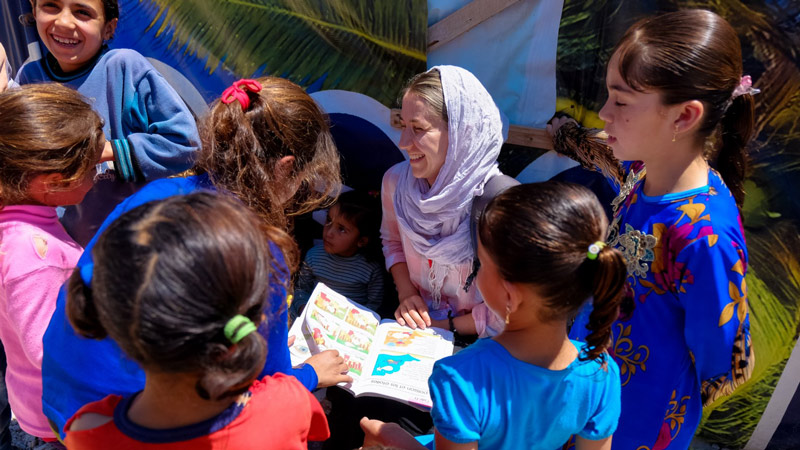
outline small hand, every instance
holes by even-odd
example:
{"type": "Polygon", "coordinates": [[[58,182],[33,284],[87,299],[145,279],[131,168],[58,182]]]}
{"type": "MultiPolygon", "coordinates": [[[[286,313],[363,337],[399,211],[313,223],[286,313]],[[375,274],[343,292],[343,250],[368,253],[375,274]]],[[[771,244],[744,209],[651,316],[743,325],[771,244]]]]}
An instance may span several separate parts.
{"type": "Polygon", "coordinates": [[[106,140],[99,162],[100,163],[110,161],[114,161],[114,154],[112,146],[110,141],[106,140]]]}
{"type": "Polygon", "coordinates": [[[424,301],[417,293],[401,300],[399,306],[395,312],[395,318],[400,325],[408,326],[413,329],[419,328],[424,329],[432,325],[427,306],[424,301]]]}
{"type": "Polygon", "coordinates": [[[424,448],[414,437],[395,423],[385,423],[379,420],[370,419],[363,417],[360,422],[360,425],[365,434],[363,446],[368,446],[375,445],[407,449],[420,449],[424,448]]]}
{"type": "Polygon", "coordinates": [[[348,366],[344,363],[344,359],[339,354],[338,350],[326,350],[309,358],[305,362],[313,367],[318,377],[318,388],[332,386],[342,382],[353,382],[352,377],[347,374],[348,366]]]}
{"type": "Polygon", "coordinates": [[[553,117],[550,121],[546,126],[546,129],[551,138],[555,137],[557,132],[560,127],[567,123],[571,123],[577,126],[579,125],[575,120],[568,116],[563,115],[553,117]]]}
{"type": "Polygon", "coordinates": [[[287,341],[287,345],[288,347],[292,347],[296,339],[296,335],[292,335],[288,337],[287,341]]]}

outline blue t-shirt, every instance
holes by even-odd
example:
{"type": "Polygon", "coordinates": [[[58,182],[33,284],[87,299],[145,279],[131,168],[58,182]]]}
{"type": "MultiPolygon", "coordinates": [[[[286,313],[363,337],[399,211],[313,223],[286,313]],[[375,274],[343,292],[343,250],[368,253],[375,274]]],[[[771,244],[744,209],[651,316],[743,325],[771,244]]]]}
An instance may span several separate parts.
{"type": "MultiPolygon", "coordinates": [[[[608,244],[623,252],[627,265],[629,292],[618,320],[612,324],[612,343],[610,351],[622,371],[622,409],[618,430],[613,439],[614,449],[660,448],[687,449],[702,416],[702,405],[731,392],[748,378],[752,367],[746,282],[748,255],[738,209],[730,191],[715,170],[708,171],[708,184],[692,190],[653,197],[644,194],[646,172],[642,163],[634,162],[613,206],[615,211],[609,230],[608,244]]],[[[571,339],[583,340],[592,306],[588,304],[576,319],[570,332],[571,339]]]]}
{"type": "MultiPolygon", "coordinates": [[[[112,339],[94,340],[81,337],[75,333],[67,318],[66,311],[66,287],[62,285],[54,313],[43,339],[42,381],[43,385],[43,410],[45,415],[54,422],[63,436],[63,425],[84,404],[100,400],[110,394],[128,396],[143,389],[145,376],[138,364],[127,358],[118,346],[112,339]]],[[[272,274],[276,274],[276,279],[271,281],[268,318],[259,328],[267,343],[268,355],[263,369],[259,377],[279,372],[294,376],[309,390],[315,389],[318,382],[313,366],[305,365],[298,369],[292,369],[287,343],[288,333],[288,319],[286,303],[285,276],[286,271],[282,255],[277,247],[271,243],[279,267],[273,267],[272,274]]],[[[152,182],[117,206],[101,226],[97,234],[88,244],[77,265],[81,267],[92,261],[91,251],[101,233],[122,214],[148,202],[173,196],[214,189],[206,174],[184,178],[163,179],[152,182]]]]}
{"type": "MultiPolygon", "coordinates": [[[[453,356],[442,359],[435,364],[429,383],[433,404],[431,412],[436,429],[444,438],[457,443],[477,442],[480,448],[503,449],[535,448],[550,449],[561,448],[573,434],[592,440],[605,439],[615,431],[620,411],[620,378],[617,364],[609,357],[605,370],[599,361],[574,361],[565,369],[556,371],[543,368],[516,359],[500,344],[492,339],[482,339],[453,356]]],[[[579,350],[582,344],[572,341],[579,350]]]]}

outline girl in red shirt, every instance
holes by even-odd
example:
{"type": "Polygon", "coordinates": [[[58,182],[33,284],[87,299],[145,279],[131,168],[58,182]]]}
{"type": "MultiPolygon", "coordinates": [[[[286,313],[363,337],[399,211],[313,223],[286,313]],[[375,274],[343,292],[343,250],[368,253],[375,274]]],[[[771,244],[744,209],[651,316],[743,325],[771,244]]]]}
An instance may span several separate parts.
{"type": "Polygon", "coordinates": [[[240,202],[206,192],[148,203],[125,213],[102,234],[93,250],[94,264],[77,269],[69,281],[67,316],[78,333],[93,338],[111,337],[131,359],[145,369],[145,389],[128,397],[113,395],[84,406],[67,422],[65,443],[69,449],[128,449],[151,448],[178,449],[295,449],[306,448],[308,440],[325,440],[329,435],[327,422],[319,403],[295,378],[279,374],[255,380],[267,356],[266,342],[255,330],[262,320],[272,321],[261,312],[273,310],[263,305],[268,297],[272,253],[278,249],[272,243],[286,242],[286,234],[274,228],[265,230],[262,222],[240,202]]]}

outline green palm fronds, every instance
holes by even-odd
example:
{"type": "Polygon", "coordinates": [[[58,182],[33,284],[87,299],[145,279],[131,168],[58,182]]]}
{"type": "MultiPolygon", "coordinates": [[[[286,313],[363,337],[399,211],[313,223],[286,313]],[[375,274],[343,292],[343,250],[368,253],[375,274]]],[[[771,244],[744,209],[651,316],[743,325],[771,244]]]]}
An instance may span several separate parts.
{"type": "Polygon", "coordinates": [[[173,34],[169,45],[183,48],[184,52],[206,61],[206,69],[212,72],[221,66],[241,76],[251,76],[262,73],[285,76],[300,84],[310,84],[325,77],[322,87],[352,90],[366,94],[388,105],[393,103],[397,93],[406,79],[426,68],[425,43],[427,31],[426,2],[421,0],[224,0],[199,2],[194,0],[139,0],[158,10],[147,31],[160,36],[170,30],[173,34]]]}
{"type": "Polygon", "coordinates": [[[796,256],[800,250],[800,240],[795,225],[789,221],[780,221],[770,227],[746,233],[750,259],[750,265],[747,276],[752,342],[756,358],[754,371],[749,381],[728,397],[721,398],[704,410],[704,418],[698,433],[705,440],[730,448],[743,448],[761,417],[794,346],[798,321],[800,321],[800,307],[797,303],[797,293],[800,289],[800,265],[796,256]]]}

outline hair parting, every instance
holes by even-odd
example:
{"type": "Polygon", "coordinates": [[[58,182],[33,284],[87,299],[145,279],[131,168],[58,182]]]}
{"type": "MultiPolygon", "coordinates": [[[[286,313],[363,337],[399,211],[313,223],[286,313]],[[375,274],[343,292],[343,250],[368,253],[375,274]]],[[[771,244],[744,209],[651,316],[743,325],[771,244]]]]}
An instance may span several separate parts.
{"type": "Polygon", "coordinates": [[[436,68],[428,71],[417,74],[409,80],[405,88],[401,90],[398,103],[402,104],[402,99],[408,94],[413,94],[417,96],[429,106],[434,117],[441,118],[446,125],[449,121],[448,114],[444,96],[440,73],[436,68]]]}
{"type": "Polygon", "coordinates": [[[256,324],[275,319],[265,314],[275,267],[281,265],[275,261],[275,246],[268,244],[285,240],[285,233],[277,228],[265,226],[261,219],[240,203],[224,194],[196,193],[144,204],[122,215],[102,234],[92,252],[94,267],[91,289],[84,284],[78,268],[69,280],[67,310],[68,319],[79,334],[98,339],[108,336],[115,340],[126,354],[145,368],[171,373],[198,373],[197,394],[206,399],[218,399],[238,394],[246,390],[262,368],[267,354],[266,343],[260,332],[252,332],[233,345],[225,336],[224,328],[229,319],[242,314],[256,324]]]}

